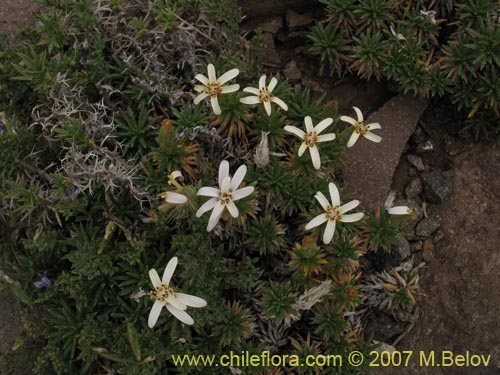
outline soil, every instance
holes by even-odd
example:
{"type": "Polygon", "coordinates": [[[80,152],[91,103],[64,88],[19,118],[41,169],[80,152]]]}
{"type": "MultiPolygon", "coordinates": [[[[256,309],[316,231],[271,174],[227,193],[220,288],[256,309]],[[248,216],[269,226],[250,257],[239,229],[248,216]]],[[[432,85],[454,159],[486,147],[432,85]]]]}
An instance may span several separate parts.
{"type": "Polygon", "coordinates": [[[34,22],[36,13],[38,6],[33,0],[2,0],[0,8],[0,33],[6,32],[10,39],[14,38],[16,32],[25,27],[32,24],[34,22]]]}

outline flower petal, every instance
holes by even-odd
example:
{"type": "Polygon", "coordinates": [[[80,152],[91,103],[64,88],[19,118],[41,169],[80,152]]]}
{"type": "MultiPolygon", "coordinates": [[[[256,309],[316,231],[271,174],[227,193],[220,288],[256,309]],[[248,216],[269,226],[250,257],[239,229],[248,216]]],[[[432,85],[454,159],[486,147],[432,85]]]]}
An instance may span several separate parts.
{"type": "Polygon", "coordinates": [[[295,135],[301,139],[303,139],[305,135],[305,132],[298,128],[293,126],[287,125],[284,128],[284,130],[289,132],[295,135]]]}
{"type": "Polygon", "coordinates": [[[211,83],[215,83],[217,80],[216,75],[215,68],[213,64],[209,64],[207,68],[208,72],[208,81],[211,83]]]}
{"type": "Polygon", "coordinates": [[[405,206],[397,206],[388,209],[388,213],[392,215],[407,215],[411,213],[411,211],[409,207],[405,206]]]}
{"type": "Polygon", "coordinates": [[[276,86],[277,84],[277,79],[274,77],[273,77],[270,82],[268,86],[267,87],[270,92],[272,92],[276,86]]]}
{"type": "Polygon", "coordinates": [[[339,206],[340,204],[340,198],[339,191],[336,185],[332,182],[330,182],[329,185],[329,191],[333,207],[334,206],[339,206]]]}
{"type": "Polygon", "coordinates": [[[201,74],[197,74],[194,78],[200,82],[204,85],[207,85],[209,83],[209,79],[205,76],[201,74]]]}
{"type": "Polygon", "coordinates": [[[317,134],[319,134],[323,131],[334,122],[332,118],[326,118],[316,125],[316,127],[314,128],[317,134]]]}
{"type": "Polygon", "coordinates": [[[227,176],[227,178],[226,176],[222,182],[220,191],[222,192],[220,193],[227,193],[230,191],[231,185],[231,177],[227,176]]]}
{"type": "Polygon", "coordinates": [[[199,196],[218,197],[219,197],[220,193],[219,189],[218,189],[211,187],[203,187],[198,190],[197,195],[199,196]]]}
{"type": "Polygon", "coordinates": [[[244,97],[240,99],[240,102],[246,104],[252,105],[253,104],[259,104],[260,102],[259,97],[255,96],[247,96],[249,97],[244,97]]]}
{"type": "Polygon", "coordinates": [[[209,219],[209,222],[207,227],[207,231],[209,232],[214,229],[220,219],[221,216],[223,212],[225,206],[218,202],[215,205],[211,215],[209,219]]]}
{"type": "Polygon", "coordinates": [[[302,143],[299,148],[298,151],[298,155],[300,158],[308,147],[306,143],[302,143]]]}
{"type": "Polygon", "coordinates": [[[364,134],[364,136],[365,138],[376,143],[380,143],[382,139],[382,137],[373,133],[369,131],[364,134]]]}
{"type": "Polygon", "coordinates": [[[169,312],[175,317],[183,323],[187,325],[193,325],[194,321],[191,316],[184,311],[178,309],[171,305],[167,304],[166,307],[169,312]]]}
{"type": "Polygon", "coordinates": [[[357,207],[360,203],[360,201],[358,200],[353,200],[343,205],[339,208],[339,212],[342,214],[351,210],[357,207]]]}
{"type": "Polygon", "coordinates": [[[223,86],[221,92],[222,93],[224,94],[229,93],[235,92],[239,90],[240,86],[239,84],[232,84],[234,85],[223,86]]]}
{"type": "Polygon", "coordinates": [[[163,307],[166,304],[156,299],[151,309],[148,319],[148,324],[149,328],[153,328],[157,321],[159,317],[163,307]]]}
{"type": "Polygon", "coordinates": [[[311,221],[306,224],[305,229],[306,231],[314,228],[322,224],[328,220],[327,216],[324,212],[323,214],[321,214],[312,219],[311,221]]]}
{"type": "Polygon", "coordinates": [[[372,123],[367,125],[366,124],[366,128],[368,128],[368,130],[372,130],[381,129],[381,125],[378,123],[372,123]]]}
{"type": "Polygon", "coordinates": [[[357,213],[353,214],[343,215],[342,216],[340,220],[341,221],[346,223],[355,222],[360,220],[364,217],[364,213],[357,213]]]}
{"type": "Polygon", "coordinates": [[[239,70],[235,68],[236,69],[232,69],[221,75],[217,80],[221,85],[223,85],[234,78],[239,74],[239,70]]]}
{"type": "Polygon", "coordinates": [[[321,161],[319,151],[316,145],[312,147],[309,147],[311,157],[313,165],[315,169],[319,170],[321,165],[321,161]]]}
{"type": "Polygon", "coordinates": [[[196,213],[196,217],[200,217],[205,213],[214,208],[217,202],[218,202],[218,198],[212,198],[206,202],[200,207],[196,213]]]}
{"type": "Polygon", "coordinates": [[[330,204],[325,196],[322,192],[318,191],[315,196],[315,197],[318,201],[324,210],[326,211],[330,205],[330,204]]]}
{"type": "Polygon", "coordinates": [[[214,96],[214,97],[209,98],[211,99],[211,106],[214,112],[214,114],[219,115],[221,114],[221,110],[220,106],[218,102],[218,98],[214,96]]]}
{"type": "Polygon", "coordinates": [[[327,134],[321,135],[317,137],[317,142],[320,142],[331,141],[335,140],[336,136],[336,134],[332,133],[327,134]]]}
{"type": "Polygon", "coordinates": [[[313,123],[311,118],[310,116],[306,116],[304,119],[305,124],[306,128],[306,130],[308,133],[313,131],[314,129],[313,123]]]}
{"type": "Polygon", "coordinates": [[[154,288],[157,288],[161,286],[162,284],[158,274],[156,270],[154,269],[150,269],[149,272],[149,276],[152,284],[154,288]]]}
{"type": "Polygon", "coordinates": [[[186,310],[187,308],[187,306],[174,295],[170,294],[166,299],[167,305],[169,304],[173,306],[177,309],[182,310],[186,310]]]}
{"type": "Polygon", "coordinates": [[[361,110],[357,107],[352,106],[355,111],[357,115],[357,121],[360,123],[362,123],[364,120],[363,114],[362,114],[361,110]]]}
{"type": "Polygon", "coordinates": [[[258,96],[260,93],[259,89],[252,87],[247,87],[242,90],[243,92],[247,92],[258,96]]]}
{"type": "Polygon", "coordinates": [[[323,243],[325,244],[329,244],[332,240],[335,232],[336,222],[335,220],[329,220],[323,234],[323,243]]]}
{"type": "Polygon", "coordinates": [[[259,80],[259,89],[261,90],[265,88],[266,84],[266,75],[262,75],[259,80]]]}
{"type": "Polygon", "coordinates": [[[263,104],[266,112],[268,115],[269,116],[271,115],[272,107],[271,108],[271,103],[269,102],[264,102],[263,104]]]}
{"type": "Polygon", "coordinates": [[[239,212],[237,207],[232,200],[226,206],[230,214],[233,218],[237,218],[239,216],[239,212]]]}
{"type": "Polygon", "coordinates": [[[201,94],[195,97],[194,102],[195,105],[199,104],[202,100],[209,96],[207,93],[201,93],[201,94]]]}
{"type": "Polygon", "coordinates": [[[231,180],[231,184],[230,187],[233,191],[237,189],[243,180],[247,172],[247,167],[243,163],[237,170],[233,176],[231,180]]]}
{"type": "Polygon", "coordinates": [[[195,85],[194,87],[195,91],[199,93],[204,92],[205,92],[206,88],[206,86],[202,85],[195,85]]]}
{"type": "Polygon", "coordinates": [[[175,293],[176,298],[186,305],[186,306],[200,308],[205,307],[207,306],[207,302],[203,299],[202,298],[187,294],[181,293],[175,293]]]}
{"type": "Polygon", "coordinates": [[[166,267],[165,268],[162,278],[162,284],[165,285],[169,285],[178,263],[178,258],[174,256],[168,263],[166,267]]]}
{"type": "Polygon", "coordinates": [[[349,148],[353,146],[357,141],[359,137],[359,133],[358,133],[354,131],[350,137],[348,142],[346,146],[347,147],[349,148]]]}
{"type": "Polygon", "coordinates": [[[356,120],[354,118],[347,116],[342,116],[341,115],[340,120],[351,124],[351,125],[355,125],[356,124],[356,120]]]}
{"type": "Polygon", "coordinates": [[[277,97],[273,97],[272,101],[282,108],[285,111],[289,110],[287,105],[284,101],[277,97]]]}
{"type": "Polygon", "coordinates": [[[166,195],[165,201],[169,203],[177,204],[181,204],[187,202],[187,197],[181,194],[173,192],[167,192],[166,195]]]}
{"type": "Polygon", "coordinates": [[[219,166],[218,177],[218,182],[220,188],[224,179],[229,176],[229,163],[227,160],[223,160],[220,164],[219,166]]]}
{"type": "Polygon", "coordinates": [[[233,191],[232,196],[232,200],[235,201],[239,200],[248,196],[254,192],[255,188],[252,186],[249,186],[233,191]]]}

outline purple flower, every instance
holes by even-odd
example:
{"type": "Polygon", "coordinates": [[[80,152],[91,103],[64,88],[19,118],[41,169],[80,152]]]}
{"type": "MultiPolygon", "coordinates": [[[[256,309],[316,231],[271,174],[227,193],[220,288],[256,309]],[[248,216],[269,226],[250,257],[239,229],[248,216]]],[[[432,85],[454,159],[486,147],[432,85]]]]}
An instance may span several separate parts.
{"type": "Polygon", "coordinates": [[[43,275],[38,275],[42,278],[39,280],[34,282],[34,286],[39,289],[41,289],[44,287],[50,287],[51,285],[51,281],[47,276],[43,275]]]}

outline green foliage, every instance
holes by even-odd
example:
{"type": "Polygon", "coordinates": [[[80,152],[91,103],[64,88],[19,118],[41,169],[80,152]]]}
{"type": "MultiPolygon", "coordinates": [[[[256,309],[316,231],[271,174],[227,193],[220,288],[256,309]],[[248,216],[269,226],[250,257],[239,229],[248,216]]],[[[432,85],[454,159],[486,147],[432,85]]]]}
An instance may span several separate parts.
{"type": "Polygon", "coordinates": [[[326,7],[326,19],[311,28],[310,37],[312,44],[309,51],[320,56],[320,75],[326,67],[339,74],[350,70],[366,80],[373,77],[377,79],[388,78],[397,82],[402,92],[427,97],[442,96],[450,92],[453,101],[471,117],[482,111],[492,111],[496,116],[500,117],[498,71],[500,64],[500,28],[497,21],[498,6],[491,0],[412,2],[405,5],[400,0],[320,0],[326,7]]]}
{"type": "MultiPolygon", "coordinates": [[[[276,353],[346,352],[362,345],[362,325],[355,325],[343,314],[363,304],[359,293],[361,240],[373,232],[338,226],[336,241],[327,247],[304,234],[305,221],[319,209],[313,195],[341,177],[335,175],[345,143],[340,140],[320,144],[322,171],[315,170],[308,155],[296,156],[301,141],[284,130],[286,124],[304,128],[304,116],[311,116],[315,124],[330,116],[335,122],[327,131],[333,132],[339,116],[335,103],[292,86],[280,77],[274,94],[290,105],[287,112],[274,106],[269,117],[261,105],[249,106],[239,102],[245,94],[220,95],[221,116],[213,115],[209,103],[192,104],[194,78],[210,61],[219,73],[237,67],[241,72],[237,83],[254,85],[263,73],[257,49],[250,56],[239,34],[240,13],[233,0],[216,1],[204,0],[146,2],[145,8],[120,0],[97,3],[89,0],[38,0],[45,8],[38,24],[24,33],[25,43],[13,45],[4,39],[0,48],[0,162],[0,235],[0,285],[9,287],[23,303],[24,330],[16,351],[5,356],[9,372],[48,374],[101,374],[221,373],[217,368],[184,368],[173,364],[171,354],[229,353],[246,350],[257,354],[271,346],[276,353]],[[224,212],[213,231],[206,232],[210,213],[196,215],[207,199],[196,194],[201,187],[219,187],[217,171],[222,160],[229,161],[231,177],[243,163],[249,169],[240,187],[255,187],[255,192],[236,202],[237,216],[224,212]],[[148,272],[153,268],[161,274],[174,255],[179,261],[170,286],[178,293],[193,294],[207,301],[207,307],[187,310],[195,322],[192,327],[182,323],[164,308],[152,330],[147,323],[155,295],[148,272]],[[167,201],[175,193],[186,196],[183,205],[167,201]],[[43,278],[51,281],[42,286],[36,282],[43,278]]],[[[365,77],[378,76],[385,68],[378,42],[398,56],[382,31],[372,29],[371,20],[376,16],[379,25],[393,19],[389,14],[380,17],[388,2],[364,1],[362,8],[352,6],[352,1],[330,0],[324,2],[340,6],[329,15],[333,25],[318,24],[309,37],[323,46],[313,50],[322,56],[323,64],[342,76],[345,60],[362,61],[365,77]],[[344,28],[354,27],[359,20],[366,26],[356,35],[361,48],[351,49],[344,28]]],[[[495,94],[496,69],[485,67],[484,79],[477,79],[485,98],[495,94]]],[[[404,51],[407,66],[421,59],[424,45],[416,39],[404,51]]],[[[436,71],[433,91],[446,91],[446,80],[436,71]]],[[[485,29],[480,36],[467,33],[467,37],[488,40],[495,36],[485,29]]],[[[478,47],[478,58],[489,59],[482,47],[478,47]]],[[[256,34],[255,45],[262,45],[262,35],[256,34]]],[[[401,68],[391,73],[404,79],[401,68]]],[[[242,369],[255,374],[264,369],[242,369]]],[[[463,75],[475,71],[463,67],[463,75]]]]}

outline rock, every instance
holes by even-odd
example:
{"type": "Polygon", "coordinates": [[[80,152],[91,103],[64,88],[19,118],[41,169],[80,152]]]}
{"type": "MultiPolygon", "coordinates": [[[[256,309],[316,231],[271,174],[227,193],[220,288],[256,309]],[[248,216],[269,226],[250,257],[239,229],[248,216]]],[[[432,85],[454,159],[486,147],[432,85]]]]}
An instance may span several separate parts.
{"type": "Polygon", "coordinates": [[[282,17],[266,17],[268,18],[252,19],[249,21],[244,23],[240,29],[244,32],[252,32],[259,29],[263,32],[265,32],[273,34],[277,34],[283,27],[283,21],[282,17]]]}
{"type": "Polygon", "coordinates": [[[443,231],[442,230],[438,230],[433,236],[432,239],[433,243],[436,243],[440,241],[444,238],[445,235],[443,231]]]}
{"type": "Polygon", "coordinates": [[[411,252],[414,253],[422,251],[423,247],[423,241],[419,240],[411,243],[410,248],[411,246],[411,252]]]}
{"type": "Polygon", "coordinates": [[[410,257],[411,254],[410,243],[404,236],[400,235],[396,238],[399,242],[401,244],[397,246],[397,250],[400,256],[403,261],[410,257]]]}
{"type": "Polygon", "coordinates": [[[434,146],[432,141],[430,140],[428,140],[424,142],[418,144],[416,148],[416,152],[420,154],[423,154],[431,152],[434,150],[434,146]]]}
{"type": "Polygon", "coordinates": [[[417,126],[417,127],[411,137],[411,141],[416,144],[418,144],[423,142],[427,140],[427,137],[425,133],[420,126],[417,126]]]}
{"type": "Polygon", "coordinates": [[[20,317],[21,315],[21,309],[19,301],[11,292],[7,290],[0,290],[0,304],[2,307],[0,310],[0,337],[2,338],[0,341],[0,355],[7,352],[12,346],[22,329],[22,325],[20,317]]]}
{"type": "Polygon", "coordinates": [[[386,313],[379,311],[374,311],[368,319],[367,327],[366,331],[373,334],[373,338],[379,341],[391,342],[401,334],[404,330],[404,325],[400,324],[392,317],[386,313]]]}
{"type": "Polygon", "coordinates": [[[407,159],[410,164],[418,170],[416,171],[423,172],[425,169],[425,167],[421,158],[420,157],[415,155],[409,154],[408,156],[407,154],[407,159]]]}
{"type": "Polygon", "coordinates": [[[437,171],[433,171],[422,175],[422,179],[424,187],[424,195],[427,201],[431,203],[439,204],[443,202],[446,197],[451,193],[452,189],[453,180],[452,175],[448,172],[437,171]]]}
{"type": "Polygon", "coordinates": [[[281,62],[280,57],[276,50],[273,35],[270,33],[263,33],[263,38],[265,46],[262,56],[262,64],[268,66],[277,68],[281,68],[281,62]]]}
{"type": "Polygon", "coordinates": [[[304,11],[308,11],[312,8],[322,6],[318,1],[317,5],[312,3],[310,0],[268,0],[264,1],[260,0],[237,0],[243,14],[253,17],[259,17],[273,15],[284,15],[289,8],[299,12],[304,11]]]}
{"type": "MultiPolygon", "coordinates": [[[[400,94],[390,100],[381,108],[367,118],[366,123],[380,123],[382,128],[374,132],[382,137],[382,142],[375,143],[361,137],[355,145],[344,152],[343,157],[345,167],[343,171],[344,178],[350,189],[366,208],[372,209],[379,205],[384,203],[389,192],[393,176],[401,156],[410,136],[414,131],[420,116],[427,106],[427,102],[423,99],[400,94]]],[[[353,111],[341,114],[353,116],[353,111]]]]}
{"type": "Polygon", "coordinates": [[[445,134],[444,138],[444,142],[445,150],[450,156],[454,156],[459,154],[463,152],[467,149],[467,147],[460,139],[456,139],[456,138],[445,134]]]}
{"type": "Polygon", "coordinates": [[[299,80],[303,77],[302,76],[301,72],[295,60],[291,60],[285,67],[283,71],[287,80],[299,80]]]}
{"type": "Polygon", "coordinates": [[[419,222],[416,228],[416,235],[422,237],[429,237],[439,229],[441,225],[441,219],[439,214],[436,212],[419,222]]]}
{"type": "Polygon", "coordinates": [[[415,177],[410,180],[405,190],[406,197],[410,199],[419,196],[422,192],[423,190],[422,183],[419,177],[415,177]]]}
{"type": "Polygon", "coordinates": [[[313,19],[307,15],[299,14],[289,9],[288,8],[286,15],[286,23],[289,29],[292,29],[302,27],[309,25],[313,22],[313,19]]]}
{"type": "Polygon", "coordinates": [[[423,243],[423,250],[422,254],[423,256],[423,260],[428,263],[432,261],[434,258],[434,245],[432,241],[430,240],[425,240],[423,243]]]}

